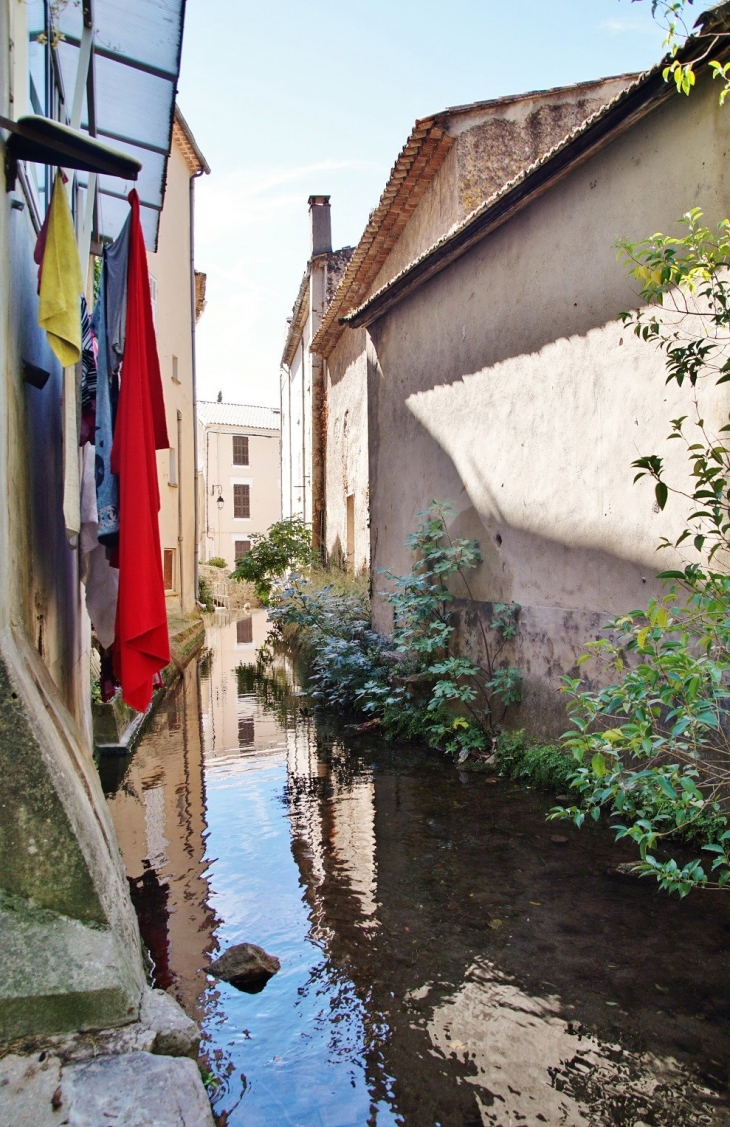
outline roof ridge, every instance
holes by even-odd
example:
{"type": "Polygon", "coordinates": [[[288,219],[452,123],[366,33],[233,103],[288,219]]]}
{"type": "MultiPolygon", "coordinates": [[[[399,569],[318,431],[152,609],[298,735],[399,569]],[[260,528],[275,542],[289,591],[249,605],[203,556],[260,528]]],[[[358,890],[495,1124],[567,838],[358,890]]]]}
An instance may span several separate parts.
{"type": "Polygon", "coordinates": [[[279,412],[281,408],[247,403],[241,403],[229,401],[225,401],[197,399],[195,405],[207,405],[224,407],[227,406],[244,407],[254,409],[267,410],[279,412]]]}

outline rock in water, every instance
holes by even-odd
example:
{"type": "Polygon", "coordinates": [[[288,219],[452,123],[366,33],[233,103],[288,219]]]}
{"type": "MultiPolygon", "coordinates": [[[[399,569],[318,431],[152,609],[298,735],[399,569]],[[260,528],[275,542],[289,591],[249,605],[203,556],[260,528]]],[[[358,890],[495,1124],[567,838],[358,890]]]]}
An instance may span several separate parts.
{"type": "Polygon", "coordinates": [[[209,974],[228,982],[236,988],[247,993],[259,993],[269,980],[280,968],[280,961],[277,957],[270,955],[261,947],[248,943],[233,945],[219,958],[213,961],[207,969],[209,974]]]}

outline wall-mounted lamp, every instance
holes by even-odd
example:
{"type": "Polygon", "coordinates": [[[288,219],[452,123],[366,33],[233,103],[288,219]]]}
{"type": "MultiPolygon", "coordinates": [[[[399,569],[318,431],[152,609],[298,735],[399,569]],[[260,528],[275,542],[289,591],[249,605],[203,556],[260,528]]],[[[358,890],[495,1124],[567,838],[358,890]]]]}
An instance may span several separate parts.
{"type": "Polygon", "coordinates": [[[223,509],[222,508],[224,504],[224,499],[222,495],[223,494],[219,494],[217,498],[216,503],[219,509],[219,511],[223,509]]]}

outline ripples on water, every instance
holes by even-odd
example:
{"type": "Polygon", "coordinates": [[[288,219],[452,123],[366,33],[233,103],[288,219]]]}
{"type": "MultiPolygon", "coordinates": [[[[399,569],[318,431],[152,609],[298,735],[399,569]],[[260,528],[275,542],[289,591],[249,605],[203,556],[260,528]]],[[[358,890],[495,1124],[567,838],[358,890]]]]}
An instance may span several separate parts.
{"type": "Polygon", "coordinates": [[[568,833],[568,844],[556,845],[544,817],[553,797],[461,772],[421,748],[382,745],[314,721],[283,657],[262,674],[255,657],[267,631],[264,611],[249,619],[210,625],[207,654],[164,702],[131,760],[105,761],[101,771],[157,985],[170,990],[202,1025],[204,1062],[218,1080],[213,1110],[228,1127],[361,1127],[402,1123],[408,1127],[581,1127],[693,1127],[730,1125],[727,1070],[730,1057],[730,909],[725,898],[698,894],[681,903],[657,893],[656,886],[616,874],[615,865],[632,857],[599,828],[568,833]],[[244,994],[205,975],[209,960],[234,942],[256,942],[281,959],[281,970],[258,995],[244,994]]]}

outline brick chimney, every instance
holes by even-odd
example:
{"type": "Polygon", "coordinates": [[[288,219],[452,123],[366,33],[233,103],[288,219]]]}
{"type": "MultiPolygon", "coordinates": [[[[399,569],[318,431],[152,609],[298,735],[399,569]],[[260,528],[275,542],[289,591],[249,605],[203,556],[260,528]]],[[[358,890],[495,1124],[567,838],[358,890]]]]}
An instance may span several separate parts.
{"type": "Polygon", "coordinates": [[[313,195],[308,198],[310,218],[311,242],[311,256],[332,251],[330,203],[330,195],[313,195]]]}

